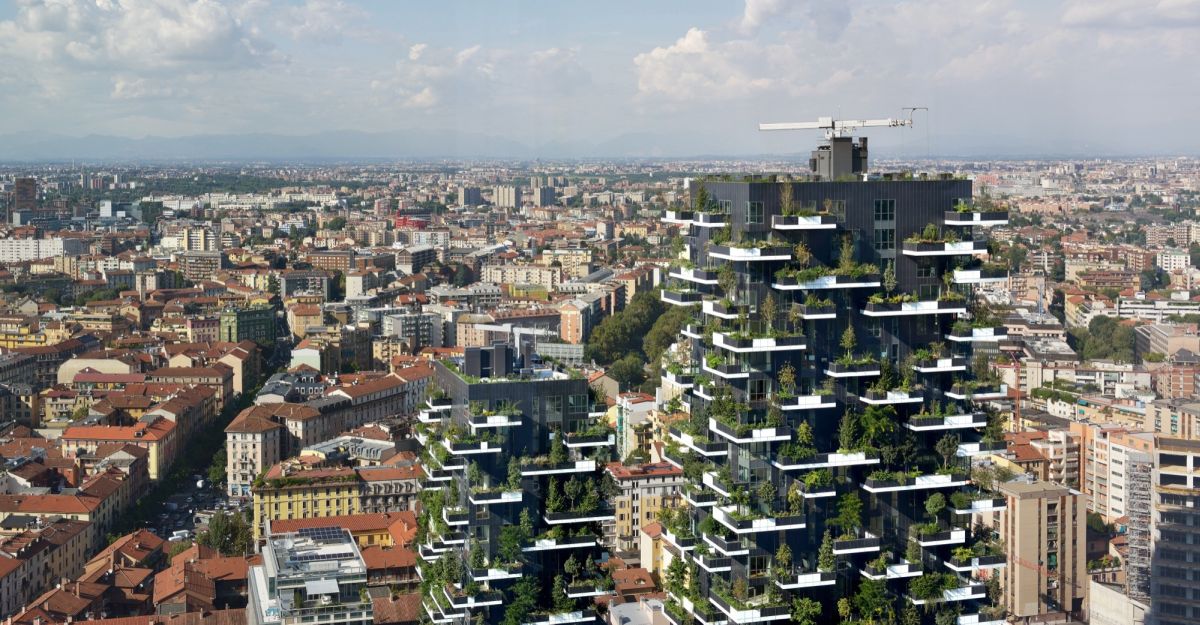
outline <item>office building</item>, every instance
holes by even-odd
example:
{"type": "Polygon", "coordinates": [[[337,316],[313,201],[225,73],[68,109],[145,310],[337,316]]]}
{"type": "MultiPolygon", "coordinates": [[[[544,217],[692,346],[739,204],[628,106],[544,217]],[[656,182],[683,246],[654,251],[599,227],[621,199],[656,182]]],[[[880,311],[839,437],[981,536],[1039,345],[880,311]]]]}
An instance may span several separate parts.
{"type": "Polygon", "coordinates": [[[31,239],[5,238],[0,240],[0,262],[11,263],[67,256],[76,256],[87,254],[89,250],[88,240],[68,238],[31,239]]]}
{"type": "Polygon", "coordinates": [[[180,269],[186,279],[192,282],[212,279],[223,266],[223,254],[218,251],[187,251],[179,254],[178,259],[180,269]]]}
{"type": "MultiPolygon", "coordinates": [[[[974,568],[948,566],[958,546],[986,554],[997,549],[990,532],[975,532],[945,505],[928,512],[925,502],[955,500],[967,508],[992,496],[969,486],[972,457],[994,447],[1001,433],[982,408],[1007,398],[1007,388],[988,372],[970,370],[974,338],[995,331],[996,321],[976,316],[973,288],[996,270],[980,261],[987,249],[986,227],[1007,223],[1007,213],[972,204],[972,182],[941,175],[911,180],[887,175],[865,180],[866,142],[839,137],[814,151],[810,164],[817,182],[692,182],[692,207],[667,211],[663,221],[682,226],[687,261],[674,268],[661,292],[662,301],[695,311],[681,338],[688,350],[673,365],[677,376],[695,376],[684,399],[691,415],[670,429],[665,458],[689,474],[688,513],[664,523],[667,613],[672,621],[754,623],[788,619],[794,604],[804,598],[822,603],[822,622],[833,622],[837,599],[864,592],[893,597],[892,614],[927,604],[926,621],[951,608],[973,623],[999,619],[974,568]]],[[[878,618],[853,602],[852,618],[878,618]]]]}
{"type": "Polygon", "coordinates": [[[247,625],[289,625],[301,623],[317,623],[333,625],[374,625],[374,616],[371,599],[367,592],[367,565],[356,542],[345,528],[318,527],[301,529],[294,533],[269,535],[262,549],[262,564],[250,567],[248,575],[248,604],[246,608],[247,625]]]}

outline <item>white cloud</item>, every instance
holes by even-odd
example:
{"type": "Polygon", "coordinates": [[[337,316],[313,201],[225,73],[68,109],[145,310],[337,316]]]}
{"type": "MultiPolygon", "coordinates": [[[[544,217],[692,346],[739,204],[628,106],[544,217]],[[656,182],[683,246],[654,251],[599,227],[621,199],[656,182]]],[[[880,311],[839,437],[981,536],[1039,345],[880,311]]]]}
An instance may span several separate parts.
{"type": "Polygon", "coordinates": [[[341,0],[306,0],[303,4],[285,8],[280,14],[280,26],[294,39],[318,44],[329,43],[340,43],[349,23],[366,15],[362,10],[341,0]]]}
{"type": "Polygon", "coordinates": [[[419,43],[411,46],[409,49],[408,58],[412,61],[418,61],[428,45],[424,43],[419,43]]]}
{"type": "Polygon", "coordinates": [[[1197,28],[1200,24],[1200,0],[1070,0],[1063,11],[1062,22],[1069,26],[1111,29],[1163,28],[1168,29],[1197,28]]]}
{"type": "Polygon", "coordinates": [[[752,75],[753,64],[745,63],[747,47],[739,42],[712,45],[706,32],[697,28],[693,28],[669,46],[655,48],[634,58],[639,93],[648,96],[659,96],[677,100],[688,100],[699,97],[718,99],[742,98],[773,85],[770,78],[752,75]]]}

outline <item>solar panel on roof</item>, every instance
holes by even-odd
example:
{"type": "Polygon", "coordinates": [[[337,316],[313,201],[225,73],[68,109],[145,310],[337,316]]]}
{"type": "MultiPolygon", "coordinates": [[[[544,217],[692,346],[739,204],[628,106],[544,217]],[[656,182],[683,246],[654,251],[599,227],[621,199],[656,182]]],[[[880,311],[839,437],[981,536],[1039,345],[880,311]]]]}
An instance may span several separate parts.
{"type": "Polygon", "coordinates": [[[298,530],[298,534],[302,536],[321,541],[336,540],[344,538],[344,529],[339,527],[314,527],[310,528],[303,528],[298,530]]]}

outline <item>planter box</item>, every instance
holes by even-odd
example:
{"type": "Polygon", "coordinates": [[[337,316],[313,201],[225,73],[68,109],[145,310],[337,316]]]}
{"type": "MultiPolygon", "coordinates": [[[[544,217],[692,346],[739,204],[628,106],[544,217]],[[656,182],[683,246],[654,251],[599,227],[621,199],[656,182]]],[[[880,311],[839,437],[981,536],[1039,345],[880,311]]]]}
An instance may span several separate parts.
{"type": "Polygon", "coordinates": [[[987,426],[987,417],[982,412],[962,415],[954,415],[938,417],[934,416],[913,416],[905,423],[905,427],[914,431],[929,431],[976,428],[987,426]]]}
{"type": "Polygon", "coordinates": [[[736,337],[727,333],[718,332],[713,334],[713,343],[715,347],[722,348],[737,353],[762,353],[766,352],[802,350],[806,348],[806,338],[802,335],[757,338],[749,337],[736,337]]]}
{"type": "Polygon", "coordinates": [[[765,427],[753,428],[743,432],[736,429],[714,419],[709,418],[709,430],[735,443],[743,443],[780,442],[790,440],[793,434],[791,429],[787,427],[765,427]]]}
{"type": "Polygon", "coordinates": [[[880,392],[872,390],[867,390],[859,399],[864,403],[871,405],[893,405],[922,403],[925,399],[920,393],[900,391],[892,391],[880,392]]]}
{"type": "Polygon", "coordinates": [[[983,454],[1000,453],[1007,451],[1007,442],[1003,441],[981,442],[975,442],[961,443],[956,452],[956,456],[961,457],[970,457],[983,454]]]}
{"type": "Polygon", "coordinates": [[[1010,214],[1006,211],[987,211],[969,212],[945,211],[943,220],[945,225],[950,226],[985,226],[1004,225],[1008,223],[1010,214]]]}
{"type": "Polygon", "coordinates": [[[725,455],[728,451],[728,443],[722,442],[699,442],[690,434],[682,432],[679,428],[671,427],[668,431],[669,435],[676,441],[701,455],[710,456],[725,455]]]}
{"type": "Polygon", "coordinates": [[[449,397],[445,397],[441,398],[428,398],[427,403],[428,407],[433,410],[443,410],[451,408],[453,404],[453,399],[449,397]]]}
{"type": "Polygon", "coordinates": [[[709,269],[679,268],[670,271],[668,275],[673,278],[704,285],[718,285],[718,280],[717,271],[709,269]]]}
{"type": "Polygon", "coordinates": [[[776,398],[776,403],[781,411],[812,410],[837,407],[836,401],[832,395],[825,395],[815,394],[813,395],[802,395],[785,398],[776,398]]]}
{"type": "Polygon", "coordinates": [[[878,552],[881,547],[881,539],[867,532],[863,532],[863,537],[854,539],[838,540],[833,540],[833,550],[835,555],[844,555],[860,553],[878,552]]]}
{"type": "Polygon", "coordinates": [[[688,306],[693,305],[702,301],[702,294],[697,291],[672,291],[664,289],[660,291],[660,298],[662,302],[669,304],[681,306],[688,306]]]}
{"type": "Polygon", "coordinates": [[[693,211],[687,210],[666,210],[663,219],[664,222],[684,225],[690,225],[694,214],[693,211]]]}
{"type": "Polygon", "coordinates": [[[799,281],[794,277],[787,276],[775,278],[772,284],[773,288],[784,291],[791,290],[811,290],[861,288],[879,288],[881,284],[880,274],[869,274],[859,277],[836,274],[831,274],[806,281],[799,281]]]}
{"type": "Polygon", "coordinates": [[[960,384],[955,384],[951,389],[945,393],[947,397],[960,400],[971,399],[979,401],[984,401],[1006,399],[1008,395],[1007,385],[1005,384],[970,387],[960,384]]]}
{"type": "Polygon", "coordinates": [[[702,310],[705,314],[717,317],[726,320],[735,320],[741,312],[749,313],[749,307],[735,304],[727,305],[719,300],[709,300],[702,303],[702,310]]]}
{"type": "Polygon", "coordinates": [[[994,512],[1006,509],[1007,500],[1004,498],[990,498],[988,499],[980,499],[972,501],[969,507],[964,509],[952,509],[957,514],[972,514],[994,512]]]}
{"type": "Polygon", "coordinates": [[[523,494],[521,490],[506,491],[499,491],[472,493],[469,496],[469,500],[472,504],[479,505],[488,505],[510,503],[520,503],[523,498],[523,494]]]}
{"type": "Polygon", "coordinates": [[[692,224],[701,227],[710,228],[723,227],[729,224],[730,218],[729,214],[721,213],[696,212],[692,214],[692,224]]]}
{"type": "Polygon", "coordinates": [[[979,269],[973,269],[955,270],[953,274],[953,281],[957,284],[983,284],[998,283],[1007,281],[1009,274],[1007,268],[981,268],[979,269]]]}
{"type": "Polygon", "coordinates": [[[902,254],[906,256],[937,256],[970,255],[988,252],[986,241],[971,241],[943,242],[903,242],[901,246],[902,254]]]}
{"type": "Polygon", "coordinates": [[[597,467],[596,461],[592,460],[581,460],[577,461],[554,464],[539,464],[523,465],[519,468],[523,477],[547,475],[592,472],[596,471],[597,467]]]}
{"type": "Polygon", "coordinates": [[[725,507],[715,507],[713,511],[715,519],[732,531],[738,534],[745,534],[796,529],[803,529],[805,525],[805,517],[801,515],[793,516],[780,513],[776,516],[765,516],[761,518],[747,519],[739,519],[734,516],[737,506],[727,506],[725,507]]]}
{"type": "Polygon", "coordinates": [[[880,302],[874,303],[868,302],[862,312],[867,316],[877,317],[892,316],[902,316],[936,314],[966,314],[966,301],[951,301],[931,300],[929,301],[905,302],[880,302]]]}
{"type": "Polygon", "coordinates": [[[827,305],[814,305],[796,304],[793,308],[804,320],[812,320],[833,319],[837,317],[837,309],[835,304],[831,303],[827,305]]]}
{"type": "Polygon", "coordinates": [[[965,371],[967,367],[967,359],[963,357],[949,357],[947,358],[925,359],[917,361],[914,366],[915,370],[921,373],[935,373],[946,372],[965,371]]]}
{"type": "Polygon", "coordinates": [[[772,215],[771,225],[773,229],[782,230],[829,230],[836,229],[838,224],[837,217],[832,215],[793,216],[772,215]]]}
{"type": "Polygon", "coordinates": [[[688,324],[681,329],[681,334],[689,338],[696,339],[703,339],[703,327],[697,324],[688,324]]]}
{"type": "Polygon", "coordinates": [[[615,435],[611,434],[581,435],[574,435],[568,434],[565,438],[565,445],[569,448],[571,448],[610,446],[615,444],[615,435]]]}
{"type": "Polygon", "coordinates": [[[591,536],[576,536],[556,539],[535,539],[531,545],[522,548],[522,552],[533,552],[590,547],[596,546],[598,543],[596,538],[591,536]]]}
{"type": "Polygon", "coordinates": [[[548,513],[544,514],[543,518],[547,524],[556,525],[597,522],[610,521],[615,519],[615,513],[610,510],[601,509],[591,512],[570,512],[548,513]]]}
{"type": "Polygon", "coordinates": [[[919,490],[939,488],[963,486],[969,483],[969,477],[964,474],[930,474],[906,479],[902,482],[894,479],[884,480],[878,480],[868,477],[862,484],[863,489],[873,493],[890,492],[910,490],[919,490]]]}
{"type": "Polygon", "coordinates": [[[802,459],[786,459],[781,457],[772,461],[772,465],[784,471],[799,470],[808,470],[815,469],[878,464],[880,460],[878,454],[874,452],[850,452],[848,453],[823,453],[802,459]]]}
{"type": "Polygon", "coordinates": [[[723,598],[718,594],[709,592],[709,601],[735,623],[742,624],[762,622],[790,620],[790,605],[767,605],[759,607],[744,609],[735,609],[723,598]]]}
{"type": "Polygon", "coordinates": [[[679,373],[674,373],[669,370],[665,372],[663,377],[678,385],[688,387],[692,386],[695,376],[695,371],[687,371],[679,373]]]}
{"type": "Polygon", "coordinates": [[[855,377],[876,376],[880,375],[880,366],[878,362],[874,362],[859,364],[843,364],[835,362],[831,362],[825,370],[826,375],[837,378],[846,377],[855,377]]]}
{"type": "Polygon", "coordinates": [[[499,453],[502,451],[498,443],[486,441],[482,441],[475,443],[457,443],[449,441],[443,441],[443,445],[451,454],[458,455],[471,455],[478,454],[499,453]]]}
{"type": "Polygon", "coordinates": [[[741,379],[748,378],[750,374],[749,369],[741,364],[720,364],[714,367],[706,363],[701,368],[705,372],[724,379],[741,379]]]}
{"type": "Polygon", "coordinates": [[[1008,331],[1005,326],[990,328],[972,328],[965,332],[957,332],[953,331],[945,337],[949,340],[959,342],[997,342],[1007,337],[1008,331]]]}
{"type": "Polygon", "coordinates": [[[918,536],[917,542],[923,547],[930,547],[963,544],[966,540],[966,531],[962,529],[953,529],[930,534],[922,534],[918,536]]]}
{"type": "Polygon", "coordinates": [[[988,555],[984,556],[976,556],[964,561],[950,559],[944,563],[948,568],[957,572],[972,572],[983,570],[1002,568],[1007,565],[1007,556],[1003,555],[988,555]]]}
{"type": "Polygon", "coordinates": [[[775,579],[775,583],[779,588],[787,590],[825,586],[829,586],[836,583],[836,575],[832,572],[819,571],[815,572],[810,572],[790,574],[782,578],[778,577],[775,579]]]}

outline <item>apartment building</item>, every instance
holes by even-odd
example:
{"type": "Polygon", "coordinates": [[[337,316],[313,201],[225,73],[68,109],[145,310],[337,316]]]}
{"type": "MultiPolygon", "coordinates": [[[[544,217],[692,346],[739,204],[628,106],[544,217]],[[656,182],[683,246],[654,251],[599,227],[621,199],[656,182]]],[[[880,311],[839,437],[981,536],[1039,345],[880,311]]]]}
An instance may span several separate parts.
{"type": "Polygon", "coordinates": [[[1161,625],[1190,625],[1200,620],[1200,551],[1200,441],[1179,439],[1162,436],[1158,438],[1154,457],[1152,514],[1153,518],[1151,526],[1153,550],[1150,580],[1151,622],[1161,625]]]}
{"type": "Polygon", "coordinates": [[[682,505],[682,489],[686,484],[682,469],[666,462],[628,466],[618,462],[608,463],[606,470],[614,479],[619,489],[612,502],[616,512],[614,521],[608,527],[607,537],[618,553],[637,552],[640,548],[640,528],[657,520],[662,508],[676,508],[682,505]]]}
{"type": "Polygon", "coordinates": [[[267,417],[254,414],[254,409],[247,409],[238,415],[226,428],[227,494],[232,497],[251,497],[251,487],[255,478],[282,460],[281,456],[284,446],[286,429],[279,423],[267,417]]]}
{"type": "Polygon", "coordinates": [[[340,528],[306,528],[293,533],[268,535],[262,550],[263,564],[250,567],[248,585],[247,625],[283,625],[295,623],[323,623],[331,625],[374,625],[374,615],[371,598],[366,592],[368,571],[362,552],[347,530],[340,528]]]}
{"type": "Polygon", "coordinates": [[[1045,620],[1051,617],[1078,618],[1085,612],[1089,580],[1086,568],[1086,511],[1085,498],[1082,493],[1057,484],[1032,480],[1018,479],[1000,485],[999,490],[1007,501],[997,529],[1006,548],[1007,564],[1000,571],[1004,606],[1010,617],[1045,620]]]}

